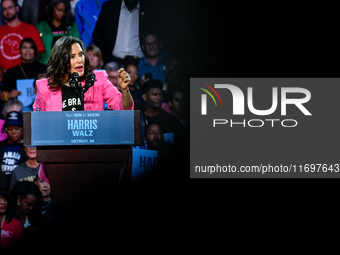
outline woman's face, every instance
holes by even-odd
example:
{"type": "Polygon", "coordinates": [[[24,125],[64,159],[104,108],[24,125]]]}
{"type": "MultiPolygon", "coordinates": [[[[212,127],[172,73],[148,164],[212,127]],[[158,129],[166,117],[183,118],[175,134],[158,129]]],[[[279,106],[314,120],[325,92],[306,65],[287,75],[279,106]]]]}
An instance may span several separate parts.
{"type": "Polygon", "coordinates": [[[74,43],[72,46],[71,54],[70,59],[70,73],[76,72],[80,75],[78,76],[81,77],[84,75],[85,63],[85,56],[80,45],[78,43],[74,43]]]}
{"type": "Polygon", "coordinates": [[[17,201],[18,203],[17,208],[20,214],[27,215],[32,209],[34,205],[35,205],[37,201],[37,197],[34,195],[28,194],[26,198],[21,199],[20,195],[19,197],[18,195],[17,201]]]}
{"type": "Polygon", "coordinates": [[[98,69],[100,68],[99,65],[99,58],[96,56],[91,52],[87,52],[87,55],[90,61],[94,68],[94,69],[98,69]]]}
{"type": "Polygon", "coordinates": [[[0,198],[0,214],[4,214],[6,212],[7,206],[7,200],[5,198],[1,197],[0,198]]]}
{"type": "Polygon", "coordinates": [[[66,14],[65,9],[66,11],[66,7],[64,3],[59,3],[54,7],[53,16],[56,21],[57,21],[61,22],[63,18],[66,14]]]}
{"type": "Polygon", "coordinates": [[[34,53],[34,49],[31,44],[27,42],[23,42],[22,47],[20,49],[20,53],[22,62],[25,63],[31,63],[33,62],[35,57],[34,53]]]}
{"type": "Polygon", "coordinates": [[[50,184],[46,182],[45,182],[39,178],[39,181],[38,179],[37,184],[41,192],[43,197],[48,197],[50,195],[51,191],[50,184]]]}
{"type": "Polygon", "coordinates": [[[134,86],[137,81],[138,77],[138,68],[134,65],[129,65],[128,67],[127,65],[126,71],[129,75],[131,79],[129,86],[134,86]]]}
{"type": "Polygon", "coordinates": [[[35,159],[37,156],[36,147],[31,148],[26,146],[24,146],[24,150],[29,159],[35,159]]]}
{"type": "Polygon", "coordinates": [[[16,126],[8,126],[7,125],[6,130],[8,137],[8,142],[10,143],[14,143],[18,141],[22,137],[23,133],[22,127],[16,126]]]}

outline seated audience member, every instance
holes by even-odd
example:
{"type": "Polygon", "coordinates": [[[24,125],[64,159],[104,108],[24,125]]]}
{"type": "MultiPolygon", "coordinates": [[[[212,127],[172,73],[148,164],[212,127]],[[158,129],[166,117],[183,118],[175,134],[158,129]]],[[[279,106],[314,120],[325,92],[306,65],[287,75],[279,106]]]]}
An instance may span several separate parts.
{"type": "MultiPolygon", "coordinates": [[[[37,75],[33,83],[33,91],[36,96],[37,93],[37,88],[36,81],[42,79],[47,78],[47,73],[41,73],[37,75]]],[[[33,108],[34,100],[31,104],[24,107],[23,106],[22,112],[29,111],[33,111],[33,108]]]]}
{"type": "Polygon", "coordinates": [[[120,90],[120,88],[117,83],[118,70],[124,66],[118,62],[112,61],[106,64],[104,69],[105,69],[108,75],[108,78],[111,83],[119,90],[120,90]]]}
{"type": "Polygon", "coordinates": [[[36,175],[34,182],[39,188],[42,194],[43,203],[42,204],[42,215],[44,215],[49,214],[54,212],[54,204],[52,199],[51,198],[51,188],[49,182],[47,182],[41,179],[39,175],[36,175]]]}
{"type": "MultiPolygon", "coordinates": [[[[2,112],[2,118],[5,118],[8,112],[15,111],[20,112],[23,107],[22,103],[20,100],[16,99],[12,99],[5,103],[2,112]]],[[[8,138],[7,134],[8,133],[3,130],[3,124],[6,122],[2,119],[0,119],[0,141],[3,141],[7,139],[8,138]]]]}
{"type": "Polygon", "coordinates": [[[141,79],[142,86],[146,80],[145,75],[147,73],[151,73],[153,79],[157,79],[165,83],[166,79],[167,71],[168,59],[167,54],[161,51],[162,49],[162,44],[156,34],[148,33],[141,37],[142,48],[144,55],[143,57],[139,59],[139,76],[141,79]]]}
{"type": "MultiPolygon", "coordinates": [[[[104,68],[106,71],[108,75],[108,79],[112,84],[115,87],[120,91],[120,87],[117,82],[118,70],[124,66],[118,62],[112,61],[108,63],[107,63],[104,68]]],[[[104,105],[104,110],[108,110],[107,104],[105,102],[104,105]]]]}
{"type": "Polygon", "coordinates": [[[100,50],[97,46],[93,45],[89,45],[86,49],[86,53],[89,59],[91,64],[95,70],[102,69],[104,65],[104,63],[102,55],[100,50]]]}
{"type": "Polygon", "coordinates": [[[146,82],[145,82],[142,88],[142,95],[145,102],[145,109],[142,115],[142,124],[149,125],[157,123],[161,126],[164,133],[169,133],[173,132],[175,136],[175,143],[177,139],[178,140],[183,131],[183,127],[180,121],[175,117],[171,114],[162,109],[161,107],[163,100],[163,84],[160,80],[152,79],[146,82]]]}
{"type": "Polygon", "coordinates": [[[18,79],[33,79],[40,73],[46,72],[46,66],[38,62],[38,50],[36,44],[33,39],[29,38],[24,38],[21,42],[19,47],[22,63],[14,67],[7,70],[5,74],[3,82],[3,86],[1,94],[1,101],[6,102],[10,99],[16,98],[19,94],[20,96],[22,92],[17,90],[17,85],[16,83],[18,79]]]}
{"type": "Polygon", "coordinates": [[[36,147],[34,146],[24,146],[24,151],[25,151],[28,158],[29,159],[25,162],[24,162],[17,167],[12,171],[12,174],[10,184],[10,190],[12,190],[15,185],[19,182],[24,181],[28,181],[33,182],[38,173],[40,165],[37,161],[36,159],[37,155],[36,147]]]}
{"type": "Polygon", "coordinates": [[[19,46],[23,38],[31,38],[36,42],[39,53],[43,53],[45,50],[44,46],[40,37],[38,29],[34,26],[21,21],[18,16],[19,12],[19,7],[16,0],[1,0],[2,13],[6,21],[6,24],[0,27],[0,41],[2,42],[0,54],[0,65],[6,70],[12,67],[19,65],[21,62],[19,51],[19,46]]]}
{"type": "Polygon", "coordinates": [[[41,218],[41,212],[42,196],[38,186],[32,182],[25,181],[17,183],[11,191],[10,208],[16,212],[19,216],[22,224],[25,229],[26,229],[30,226],[36,227],[39,223],[41,218]]]}
{"type": "Polygon", "coordinates": [[[189,121],[187,105],[188,104],[186,90],[182,87],[175,87],[173,88],[172,88],[169,94],[170,94],[169,105],[171,110],[171,114],[175,116],[178,120],[180,120],[184,128],[186,129],[188,125],[188,119],[189,121]]]}
{"type": "Polygon", "coordinates": [[[164,138],[162,130],[160,125],[156,123],[155,123],[147,126],[145,130],[145,138],[148,150],[158,150],[160,147],[164,142],[164,138]]]}
{"type": "Polygon", "coordinates": [[[64,36],[71,36],[79,39],[80,37],[78,29],[75,23],[72,21],[70,9],[70,2],[66,0],[52,0],[49,4],[45,20],[37,24],[37,27],[41,35],[42,40],[46,51],[41,55],[40,59],[40,63],[47,64],[50,54],[52,48],[55,42],[60,38],[64,36]]]}
{"type": "Polygon", "coordinates": [[[11,212],[8,204],[10,200],[10,197],[7,191],[3,190],[0,189],[0,222],[1,226],[0,241],[0,252],[5,251],[9,249],[22,237],[23,233],[24,230],[22,225],[20,219],[19,220],[12,210],[11,212]]]}
{"type": "Polygon", "coordinates": [[[129,86],[129,90],[133,99],[134,103],[134,110],[141,110],[143,107],[143,100],[141,91],[138,84],[138,60],[136,59],[132,56],[126,56],[123,60],[124,67],[126,71],[129,75],[131,79],[129,86]]]}
{"type": "Polygon", "coordinates": [[[16,167],[27,160],[27,157],[22,144],[22,139],[23,129],[22,131],[23,123],[23,118],[21,113],[12,111],[7,114],[4,126],[5,131],[7,132],[8,138],[0,143],[1,167],[2,172],[4,172],[6,176],[6,182],[7,180],[6,186],[8,190],[9,184],[12,172],[16,167]]]}

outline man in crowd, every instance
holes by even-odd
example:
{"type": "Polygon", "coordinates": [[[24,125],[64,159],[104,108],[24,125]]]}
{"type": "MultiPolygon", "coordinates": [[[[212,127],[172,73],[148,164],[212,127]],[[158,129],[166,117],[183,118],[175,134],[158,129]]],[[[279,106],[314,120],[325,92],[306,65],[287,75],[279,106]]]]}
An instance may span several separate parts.
{"type": "Polygon", "coordinates": [[[16,0],[1,0],[1,8],[3,16],[7,23],[0,27],[0,65],[6,70],[12,67],[19,65],[21,62],[21,56],[19,51],[19,47],[20,43],[23,38],[30,38],[34,40],[37,46],[38,50],[40,54],[46,51],[39,35],[38,29],[32,25],[21,21],[18,16],[19,11],[19,7],[16,0]]]}

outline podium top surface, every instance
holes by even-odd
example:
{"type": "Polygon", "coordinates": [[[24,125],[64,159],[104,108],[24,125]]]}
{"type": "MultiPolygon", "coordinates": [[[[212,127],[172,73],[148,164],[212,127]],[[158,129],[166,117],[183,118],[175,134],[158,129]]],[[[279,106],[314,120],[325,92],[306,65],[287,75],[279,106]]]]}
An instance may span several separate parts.
{"type": "Polygon", "coordinates": [[[140,143],[140,112],[127,110],[125,111],[56,111],[50,112],[46,111],[42,112],[24,112],[24,145],[41,146],[88,145],[132,145],[140,143]]]}

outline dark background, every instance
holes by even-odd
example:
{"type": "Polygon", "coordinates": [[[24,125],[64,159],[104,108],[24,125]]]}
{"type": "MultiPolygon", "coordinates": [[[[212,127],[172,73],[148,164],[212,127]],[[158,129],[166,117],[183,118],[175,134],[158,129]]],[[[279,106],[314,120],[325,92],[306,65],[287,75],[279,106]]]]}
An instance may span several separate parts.
{"type": "MultiPolygon", "coordinates": [[[[188,41],[182,41],[190,47],[189,56],[191,77],[338,77],[338,66],[339,52],[336,38],[337,24],[336,19],[335,6],[314,5],[310,3],[302,6],[283,3],[262,5],[243,3],[239,5],[230,4],[224,5],[216,1],[205,1],[201,3],[187,3],[186,9],[191,9],[191,29],[188,41]]],[[[317,212],[322,215],[332,209],[338,193],[337,188],[339,180],[335,179],[320,180],[300,179],[231,179],[199,180],[191,179],[188,186],[191,215],[196,215],[197,219],[203,226],[208,228],[225,220],[228,226],[232,225],[232,219],[239,219],[238,223],[245,222],[250,225],[257,221],[261,225],[271,219],[275,222],[284,222],[288,219],[295,218],[303,222],[317,212]]],[[[321,136],[323,132],[327,132],[327,126],[322,130],[314,135],[321,136]]],[[[333,143],[329,148],[337,149],[333,143]]],[[[197,224],[197,228],[203,227],[197,224]]]]}

